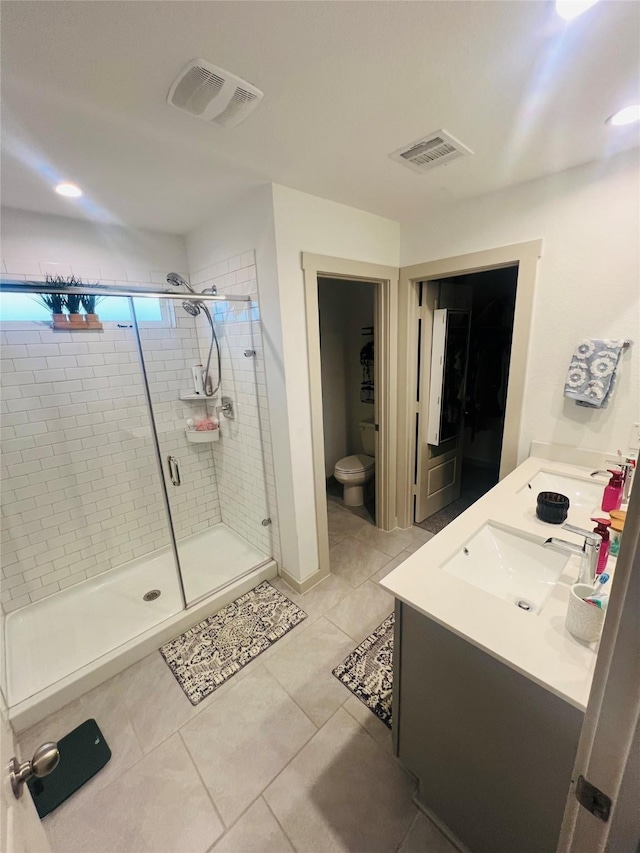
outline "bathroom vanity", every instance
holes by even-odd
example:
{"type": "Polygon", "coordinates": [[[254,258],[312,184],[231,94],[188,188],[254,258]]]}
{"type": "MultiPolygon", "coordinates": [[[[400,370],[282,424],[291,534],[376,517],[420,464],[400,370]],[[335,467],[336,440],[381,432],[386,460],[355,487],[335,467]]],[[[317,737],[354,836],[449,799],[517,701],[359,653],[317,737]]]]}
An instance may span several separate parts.
{"type": "MultiPolygon", "coordinates": [[[[571,585],[578,580],[579,558],[542,545],[551,535],[581,545],[582,538],[535,518],[536,495],[550,487],[570,497],[569,524],[589,529],[606,481],[591,479],[590,470],[532,457],[380,582],[396,599],[394,666],[393,731],[395,750],[400,762],[419,779],[417,803],[460,844],[475,853],[551,853],[555,851],[597,654],[597,644],[582,643],[567,632],[564,623],[571,585]]],[[[615,564],[611,559],[606,571],[612,575],[615,564]]]]}

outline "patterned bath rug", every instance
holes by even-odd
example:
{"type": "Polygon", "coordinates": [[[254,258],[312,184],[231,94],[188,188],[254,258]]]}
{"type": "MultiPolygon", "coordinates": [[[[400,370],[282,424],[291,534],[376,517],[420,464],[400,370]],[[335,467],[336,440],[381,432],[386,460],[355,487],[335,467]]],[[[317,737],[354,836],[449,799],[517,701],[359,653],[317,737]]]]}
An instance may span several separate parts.
{"type": "Polygon", "coordinates": [[[337,667],[333,671],[333,675],[339,680],[381,720],[390,728],[392,723],[393,646],[394,630],[394,614],[392,613],[337,667]]]}
{"type": "Polygon", "coordinates": [[[265,581],[250,591],[162,647],[160,652],[191,703],[196,705],[308,616],[283,594],[265,581]]]}

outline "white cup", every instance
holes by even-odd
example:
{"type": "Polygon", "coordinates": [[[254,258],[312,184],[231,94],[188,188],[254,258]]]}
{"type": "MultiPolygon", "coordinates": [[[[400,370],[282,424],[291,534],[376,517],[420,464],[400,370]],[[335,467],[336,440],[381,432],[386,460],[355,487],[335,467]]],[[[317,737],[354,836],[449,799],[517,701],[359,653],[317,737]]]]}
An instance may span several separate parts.
{"type": "Polygon", "coordinates": [[[594,642],[600,639],[605,616],[605,611],[595,605],[584,601],[583,599],[594,595],[595,591],[593,586],[585,584],[576,584],[571,587],[569,603],[566,619],[566,628],[575,637],[587,642],[594,642]]]}

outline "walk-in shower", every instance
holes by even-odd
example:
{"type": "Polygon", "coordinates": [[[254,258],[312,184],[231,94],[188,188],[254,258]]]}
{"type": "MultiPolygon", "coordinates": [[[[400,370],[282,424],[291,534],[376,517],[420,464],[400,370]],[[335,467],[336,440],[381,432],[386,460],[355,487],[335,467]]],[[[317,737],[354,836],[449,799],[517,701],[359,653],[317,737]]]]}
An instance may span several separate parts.
{"type": "MultiPolygon", "coordinates": [[[[23,724],[61,704],[60,690],[68,700],[98,681],[96,671],[112,673],[215,610],[276,571],[271,541],[254,359],[243,356],[257,307],[248,297],[194,292],[185,280],[170,276],[171,290],[130,287],[80,285],[73,292],[100,295],[103,306],[116,299],[127,313],[117,322],[104,322],[102,331],[81,330],[57,331],[44,322],[0,323],[3,397],[2,540],[2,589],[5,644],[2,677],[12,716],[23,724]],[[209,379],[209,394],[195,395],[191,380],[193,367],[204,364],[209,379]],[[221,392],[233,400],[234,420],[224,420],[221,392]],[[219,421],[219,428],[198,430],[192,425],[219,421]],[[144,309],[150,299],[161,308],[153,312],[144,309]],[[217,368],[211,364],[214,345],[217,349],[217,368]]],[[[39,282],[2,282],[1,293],[64,293],[66,289],[39,282]]]]}

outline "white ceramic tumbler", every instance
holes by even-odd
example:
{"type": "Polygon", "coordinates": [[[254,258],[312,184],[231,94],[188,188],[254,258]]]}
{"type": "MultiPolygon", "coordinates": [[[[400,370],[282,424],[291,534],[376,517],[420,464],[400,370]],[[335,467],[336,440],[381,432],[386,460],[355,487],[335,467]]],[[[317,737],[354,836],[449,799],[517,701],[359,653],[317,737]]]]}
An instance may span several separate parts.
{"type": "Polygon", "coordinates": [[[595,595],[593,586],[586,584],[576,584],[571,587],[569,603],[566,619],[566,628],[574,637],[587,642],[594,642],[600,639],[605,616],[605,611],[596,606],[585,601],[582,599],[595,595]]]}

